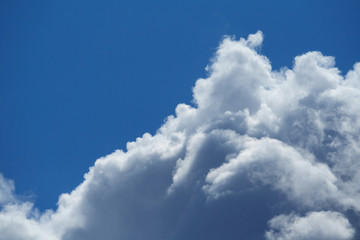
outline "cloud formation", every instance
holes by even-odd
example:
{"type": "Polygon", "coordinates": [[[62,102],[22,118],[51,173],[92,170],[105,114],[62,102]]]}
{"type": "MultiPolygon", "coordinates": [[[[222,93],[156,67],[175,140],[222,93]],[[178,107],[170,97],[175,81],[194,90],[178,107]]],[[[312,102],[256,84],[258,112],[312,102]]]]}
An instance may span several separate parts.
{"type": "Polygon", "coordinates": [[[56,240],[107,239],[240,239],[353,239],[359,232],[360,190],[360,143],[360,75],[360,63],[355,64],[353,69],[343,76],[335,66],[335,60],[318,52],[311,52],[295,57],[293,69],[272,70],[270,60],[256,51],[264,39],[260,31],[244,39],[237,40],[231,37],[225,37],[207,68],[208,74],[207,78],[197,80],[193,92],[194,106],[181,103],[176,107],[175,116],[169,116],[154,135],[146,134],[127,144],[126,151],[118,150],[111,154],[97,160],[86,174],[82,183],[70,193],[64,193],[59,198],[57,211],[40,213],[28,202],[19,201],[14,194],[14,184],[0,175],[0,202],[3,206],[0,215],[0,239],[52,239],[56,240]]]}
{"type": "Polygon", "coordinates": [[[0,205],[2,205],[14,200],[14,193],[15,187],[13,181],[5,178],[4,177],[0,172],[0,205]]]}
{"type": "Polygon", "coordinates": [[[272,240],[285,240],[289,239],[296,240],[306,239],[329,240],[340,240],[351,239],[354,234],[354,230],[347,219],[340,213],[328,211],[323,211],[319,212],[313,212],[309,213],[304,217],[300,217],[293,214],[289,215],[283,215],[277,216],[269,221],[272,230],[267,232],[266,235],[267,239],[272,240]],[[278,232],[274,231],[275,228],[278,232]]]}

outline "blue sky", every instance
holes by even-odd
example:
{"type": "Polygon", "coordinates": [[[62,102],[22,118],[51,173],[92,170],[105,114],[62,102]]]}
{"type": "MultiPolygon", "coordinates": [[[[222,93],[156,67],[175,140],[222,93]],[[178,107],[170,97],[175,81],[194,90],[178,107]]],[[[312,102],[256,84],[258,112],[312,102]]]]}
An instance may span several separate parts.
{"type": "Polygon", "coordinates": [[[326,56],[336,56],[336,66],[344,74],[353,68],[353,64],[360,61],[360,33],[358,24],[360,20],[360,4],[356,1],[188,1],[10,1],[2,0],[0,6],[0,171],[7,178],[15,181],[17,194],[24,199],[31,199],[40,210],[55,209],[59,194],[71,191],[83,181],[83,176],[97,159],[119,149],[125,150],[126,144],[147,132],[153,135],[164,122],[166,117],[174,113],[177,104],[184,103],[194,106],[192,89],[197,79],[210,76],[205,69],[225,35],[235,36],[237,40],[261,30],[264,35],[263,45],[256,50],[270,59],[273,70],[277,70],[284,66],[292,69],[295,57],[310,51],[319,51],[326,56]]]}

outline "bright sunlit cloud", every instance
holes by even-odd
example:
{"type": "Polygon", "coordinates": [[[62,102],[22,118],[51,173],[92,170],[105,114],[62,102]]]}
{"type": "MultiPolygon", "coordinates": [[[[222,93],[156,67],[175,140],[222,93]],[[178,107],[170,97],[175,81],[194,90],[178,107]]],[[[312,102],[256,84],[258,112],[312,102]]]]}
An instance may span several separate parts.
{"type": "Polygon", "coordinates": [[[38,212],[31,202],[21,201],[14,194],[14,183],[0,175],[0,203],[2,207],[0,214],[0,239],[14,240],[45,239],[63,240],[122,239],[256,239],[263,237],[267,239],[352,239],[358,230],[360,205],[360,143],[360,63],[355,64],[352,70],[343,76],[335,66],[335,59],[312,51],[296,57],[292,69],[272,70],[270,59],[257,52],[263,41],[263,34],[259,31],[246,39],[224,38],[207,68],[208,76],[197,80],[193,90],[193,106],[182,103],[175,108],[175,116],[169,116],[154,136],[147,133],[133,142],[128,142],[126,150],[118,150],[96,161],[77,188],[60,196],[56,211],[38,212]]]}

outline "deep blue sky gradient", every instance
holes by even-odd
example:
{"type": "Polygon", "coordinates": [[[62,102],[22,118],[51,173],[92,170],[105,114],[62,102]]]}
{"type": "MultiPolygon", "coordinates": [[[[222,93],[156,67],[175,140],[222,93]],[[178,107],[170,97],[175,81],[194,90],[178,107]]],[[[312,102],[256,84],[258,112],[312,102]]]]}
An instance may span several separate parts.
{"type": "Polygon", "coordinates": [[[336,57],[337,66],[345,73],[360,59],[360,3],[356,1],[307,0],[261,1],[96,1],[87,0],[37,1],[25,1],[1,0],[0,6],[0,171],[8,178],[15,180],[18,194],[35,199],[36,206],[41,209],[54,208],[59,194],[70,191],[80,183],[84,174],[96,159],[118,149],[124,149],[126,143],[147,132],[154,133],[166,116],[174,113],[175,106],[180,102],[190,103],[192,96],[191,89],[197,78],[206,77],[205,68],[223,35],[234,35],[239,38],[262,29],[265,36],[265,41],[260,51],[270,59],[275,70],[285,65],[291,68],[294,56],[313,50],[336,57]]]}

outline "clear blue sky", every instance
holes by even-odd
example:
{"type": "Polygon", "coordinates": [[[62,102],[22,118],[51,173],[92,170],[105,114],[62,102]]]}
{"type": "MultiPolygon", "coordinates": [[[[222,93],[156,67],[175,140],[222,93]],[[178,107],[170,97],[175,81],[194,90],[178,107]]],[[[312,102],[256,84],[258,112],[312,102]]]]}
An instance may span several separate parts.
{"type": "Polygon", "coordinates": [[[273,67],[292,66],[294,56],[313,50],[336,57],[337,66],[345,73],[360,59],[360,3],[356,1],[303,0],[269,1],[106,1],[77,0],[51,1],[21,1],[1,0],[0,5],[0,171],[8,178],[15,180],[17,193],[21,195],[33,196],[36,206],[41,209],[54,208],[59,194],[70,191],[81,182],[84,174],[96,159],[112,152],[116,149],[124,149],[126,143],[147,132],[154,133],[168,115],[173,114],[175,106],[180,102],[190,103],[192,96],[191,89],[197,78],[206,77],[205,68],[224,34],[244,37],[261,29],[266,39],[260,52],[270,58],[273,67]]]}

